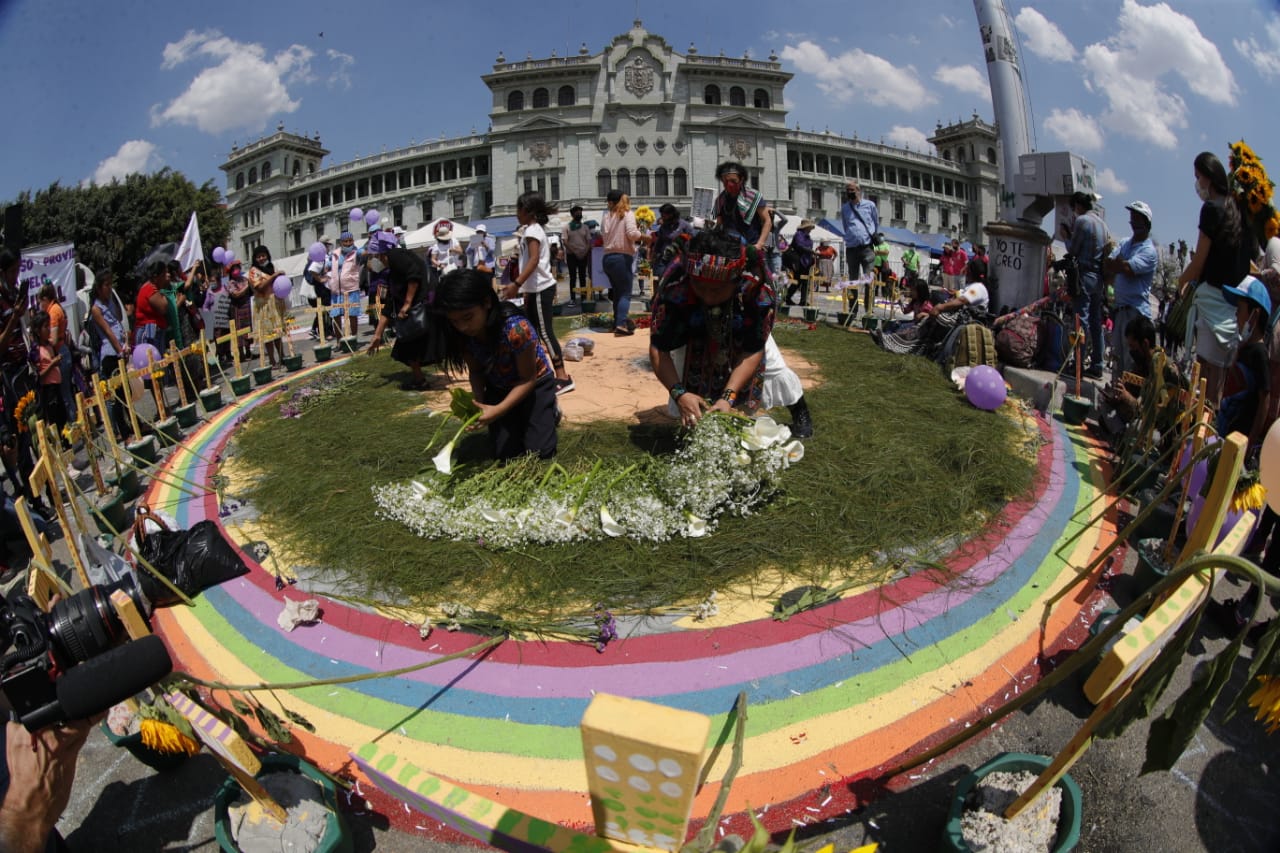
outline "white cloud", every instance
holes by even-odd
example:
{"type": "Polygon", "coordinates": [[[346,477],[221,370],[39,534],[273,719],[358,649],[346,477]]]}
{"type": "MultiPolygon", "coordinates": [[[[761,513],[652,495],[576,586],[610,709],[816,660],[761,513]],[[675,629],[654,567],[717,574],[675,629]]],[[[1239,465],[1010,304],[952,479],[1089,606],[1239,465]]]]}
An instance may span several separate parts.
{"type": "Polygon", "coordinates": [[[947,66],[943,64],[934,73],[932,78],[961,92],[977,95],[989,100],[991,95],[987,76],[972,65],[947,66]]]}
{"type": "Polygon", "coordinates": [[[356,61],[353,56],[334,49],[327,49],[326,57],[334,63],[334,69],[330,74],[327,81],[330,88],[342,91],[351,90],[352,82],[349,71],[356,61]]]}
{"type": "Polygon", "coordinates": [[[1165,2],[1146,7],[1133,0],[1125,0],[1115,27],[1115,34],[1105,42],[1087,46],[1082,57],[1089,88],[1107,98],[1108,106],[1102,115],[1102,123],[1115,131],[1162,148],[1173,149],[1177,144],[1177,131],[1189,125],[1189,110],[1182,96],[1168,88],[1163,78],[1171,74],[1182,79],[1191,92],[1216,103],[1234,105],[1238,88],[1230,70],[1225,64],[1216,46],[1202,35],[1192,19],[1171,9],[1165,2]]]}
{"type": "Polygon", "coordinates": [[[1098,190],[1104,193],[1118,194],[1127,193],[1129,190],[1129,186],[1126,182],[1119,178],[1111,168],[1105,168],[1098,171],[1095,177],[1095,185],[1098,190]]]}
{"type": "Polygon", "coordinates": [[[877,106],[913,110],[936,102],[936,98],[922,85],[911,66],[900,68],[880,57],[855,48],[835,56],[829,56],[822,47],[809,40],[803,40],[799,44],[786,46],[780,55],[783,59],[795,65],[798,70],[816,77],[819,89],[841,103],[861,101],[877,106]]]}
{"type": "Polygon", "coordinates": [[[1238,52],[1255,67],[1259,74],[1270,81],[1280,79],[1280,18],[1271,18],[1265,29],[1267,37],[1265,44],[1252,37],[1246,40],[1236,39],[1233,43],[1238,52]]]}
{"type": "Polygon", "coordinates": [[[892,145],[926,153],[932,153],[934,149],[932,144],[928,142],[928,134],[916,128],[902,125],[895,125],[885,136],[886,141],[892,145]]]}
{"type": "Polygon", "coordinates": [[[116,153],[100,162],[91,179],[95,184],[108,184],[114,179],[122,179],[131,174],[140,173],[144,174],[152,171],[160,165],[160,159],[156,153],[156,147],[153,143],[143,140],[130,140],[122,144],[116,153]]]}
{"type": "Polygon", "coordinates": [[[1104,139],[1103,134],[1095,119],[1082,113],[1074,108],[1063,111],[1055,107],[1043,123],[1046,131],[1056,138],[1065,148],[1078,151],[1097,151],[1103,147],[1104,139]]]}
{"type": "Polygon", "coordinates": [[[1033,8],[1027,7],[1020,10],[1013,23],[1025,38],[1024,44],[1027,50],[1045,60],[1056,62],[1069,62],[1075,59],[1076,51],[1071,42],[1058,27],[1033,8]]]}
{"type": "Polygon", "coordinates": [[[310,61],[313,55],[309,49],[295,44],[269,58],[266,49],[260,44],[236,42],[215,30],[200,32],[188,31],[180,41],[165,45],[162,68],[169,71],[186,62],[203,59],[217,62],[198,73],[183,93],[162,108],[158,105],[152,109],[152,126],[173,123],[195,127],[207,133],[216,134],[232,129],[242,129],[254,132],[264,129],[272,117],[280,113],[293,113],[301,102],[290,97],[287,84],[308,82],[311,78],[310,61]]]}

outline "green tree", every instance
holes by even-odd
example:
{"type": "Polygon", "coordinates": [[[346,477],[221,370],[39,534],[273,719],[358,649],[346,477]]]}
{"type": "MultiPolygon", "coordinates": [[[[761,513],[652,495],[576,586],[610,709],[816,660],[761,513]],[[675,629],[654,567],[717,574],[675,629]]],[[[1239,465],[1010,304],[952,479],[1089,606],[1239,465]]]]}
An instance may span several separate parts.
{"type": "Polygon", "coordinates": [[[93,269],[109,266],[118,278],[132,271],[156,244],[181,241],[192,210],[197,213],[203,246],[208,251],[224,242],[230,231],[230,220],[213,180],[198,187],[181,173],[166,168],[152,175],[133,174],[109,184],[66,187],[57,182],[36,192],[25,190],[12,202],[24,203],[24,239],[27,246],[70,241],[75,244],[78,260],[93,269]]]}

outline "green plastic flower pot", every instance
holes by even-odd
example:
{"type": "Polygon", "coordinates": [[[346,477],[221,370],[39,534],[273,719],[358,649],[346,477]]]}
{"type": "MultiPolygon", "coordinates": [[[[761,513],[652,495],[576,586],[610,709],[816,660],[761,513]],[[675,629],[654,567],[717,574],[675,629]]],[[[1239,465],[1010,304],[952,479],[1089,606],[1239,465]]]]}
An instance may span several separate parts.
{"type": "Polygon", "coordinates": [[[1064,395],[1062,402],[1062,413],[1064,422],[1070,425],[1082,425],[1093,407],[1092,400],[1072,395],[1064,395]]]}
{"type": "Polygon", "coordinates": [[[863,316],[861,320],[862,328],[869,331],[872,331],[877,329],[879,325],[879,318],[872,316],[863,316]]]}
{"type": "MultiPolygon", "coordinates": [[[[1135,530],[1135,539],[1165,538],[1173,527],[1176,508],[1174,503],[1166,501],[1155,507],[1152,511],[1135,530]]],[[[1153,488],[1141,491],[1137,494],[1136,498],[1145,511],[1149,504],[1154,501],[1159,493],[1153,488]]]]}
{"type": "Polygon", "coordinates": [[[182,438],[182,432],[176,417],[170,416],[154,424],[154,432],[164,446],[173,446],[179,443],[182,438]]]}
{"type": "Polygon", "coordinates": [[[198,421],[198,416],[197,405],[194,401],[186,405],[176,407],[172,410],[172,414],[176,417],[178,424],[185,429],[195,426],[198,421]]]}
{"type": "Polygon", "coordinates": [[[582,314],[588,314],[595,313],[597,309],[597,300],[582,300],[580,303],[582,314]]]}
{"type": "Polygon", "coordinates": [[[315,346],[313,352],[316,363],[321,363],[326,362],[332,358],[333,345],[327,344],[315,346]]]}
{"type": "Polygon", "coordinates": [[[126,444],[125,448],[141,465],[150,465],[156,461],[158,452],[157,445],[154,436],[145,436],[136,441],[126,444]]]}
{"type": "Polygon", "coordinates": [[[126,749],[138,760],[144,764],[160,772],[175,769],[185,761],[187,756],[183,754],[174,754],[158,752],[144,745],[140,733],[125,735],[120,735],[113,733],[104,720],[98,727],[113,745],[126,749]]]}
{"type": "Polygon", "coordinates": [[[849,312],[836,312],[836,321],[838,325],[845,326],[849,324],[850,316],[849,312]]]}
{"type": "Polygon", "coordinates": [[[812,323],[817,321],[819,312],[817,308],[803,308],[803,321],[812,323]]]}
{"type": "Polygon", "coordinates": [[[230,379],[230,383],[233,393],[238,397],[246,395],[250,391],[252,379],[249,375],[234,377],[230,379]]]}
{"type": "MultiPolygon", "coordinates": [[[[1051,759],[1045,756],[1021,753],[1003,753],[965,776],[958,782],[952,800],[948,821],[944,829],[941,850],[968,853],[971,849],[964,841],[961,821],[969,795],[987,775],[997,772],[1018,772],[1027,771],[1038,775],[1051,763],[1051,759]]],[[[1062,790],[1062,795],[1057,834],[1050,853],[1067,853],[1075,848],[1079,841],[1082,815],[1082,795],[1078,784],[1065,773],[1055,786],[1062,790]]]]}
{"type": "Polygon", "coordinates": [[[1133,576],[1136,589],[1135,594],[1141,594],[1167,577],[1170,568],[1161,558],[1161,552],[1165,543],[1163,539],[1141,540],[1136,548],[1137,560],[1133,576]]]}
{"type": "Polygon", "coordinates": [[[116,490],[99,497],[94,506],[93,519],[99,530],[104,534],[113,535],[126,529],[128,522],[127,512],[125,507],[126,499],[122,491],[116,490]]]}
{"type": "MultiPolygon", "coordinates": [[[[315,782],[321,789],[324,802],[328,809],[325,832],[315,847],[315,853],[351,853],[354,848],[353,839],[339,810],[337,789],[335,783],[310,764],[290,754],[271,753],[261,757],[262,768],[256,778],[260,779],[273,773],[300,773],[315,782]]],[[[240,795],[242,789],[234,779],[228,778],[215,794],[215,836],[222,850],[228,853],[240,853],[241,848],[236,844],[232,834],[229,811],[231,805],[240,795]]]]}
{"type": "Polygon", "coordinates": [[[120,474],[107,476],[106,481],[108,485],[116,489],[121,495],[124,502],[133,501],[140,493],[140,485],[138,472],[132,468],[123,470],[120,474]]]}
{"type": "Polygon", "coordinates": [[[342,339],[339,347],[340,352],[349,353],[356,353],[359,349],[359,340],[357,336],[349,336],[342,339]]]}
{"type": "Polygon", "coordinates": [[[211,414],[218,410],[222,407],[223,403],[220,387],[213,387],[200,392],[199,397],[200,403],[207,415],[211,414]]]}
{"type": "Polygon", "coordinates": [[[259,387],[272,382],[272,369],[269,365],[252,369],[252,375],[254,384],[259,387]]]}
{"type": "Polygon", "coordinates": [[[284,368],[289,372],[296,372],[302,368],[302,355],[297,353],[293,355],[287,356],[283,359],[284,368]]]}

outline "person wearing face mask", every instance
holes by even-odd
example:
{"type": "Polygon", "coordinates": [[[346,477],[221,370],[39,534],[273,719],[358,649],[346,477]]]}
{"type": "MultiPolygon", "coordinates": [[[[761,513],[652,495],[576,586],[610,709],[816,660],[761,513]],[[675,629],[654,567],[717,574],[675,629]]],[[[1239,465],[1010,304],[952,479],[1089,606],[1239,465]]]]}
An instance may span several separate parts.
{"type": "Polygon", "coordinates": [[[1104,271],[1115,274],[1114,288],[1115,304],[1113,311],[1112,351],[1114,360],[1113,378],[1132,369],[1132,364],[1124,336],[1131,320],[1140,315],[1152,320],[1151,289],[1159,258],[1156,247],[1150,236],[1152,223],[1151,209],[1145,202],[1135,201],[1127,206],[1132,237],[1122,242],[1104,263],[1104,271]]]}
{"type": "MultiPolygon", "coordinates": [[[[435,285],[429,282],[426,265],[420,257],[412,251],[399,247],[392,232],[383,231],[374,233],[366,245],[365,252],[370,270],[375,273],[385,272],[388,285],[385,309],[380,313],[367,354],[372,356],[381,348],[385,331],[392,319],[405,320],[415,306],[424,301],[429,305],[434,301],[435,285]]],[[[422,370],[423,364],[438,364],[443,358],[443,340],[428,309],[426,333],[406,341],[405,333],[397,334],[391,353],[392,358],[408,366],[412,377],[402,385],[403,390],[418,391],[425,390],[430,386],[422,370]]]]}
{"type": "Polygon", "coordinates": [[[1246,276],[1238,287],[1224,286],[1221,294],[1236,311],[1237,347],[1235,362],[1227,369],[1222,400],[1217,413],[1216,425],[1219,435],[1225,436],[1234,431],[1248,436],[1250,448],[1259,446],[1266,430],[1266,417],[1270,387],[1269,356],[1264,338],[1268,330],[1271,307],[1270,298],[1265,285],[1254,276],[1246,276]]]}
{"type": "Polygon", "coordinates": [[[570,208],[571,221],[562,228],[561,241],[565,251],[565,259],[568,269],[571,297],[588,284],[590,276],[590,254],[592,246],[591,229],[582,221],[583,209],[579,204],[570,208]]]}
{"type": "Polygon", "coordinates": [[[1211,152],[1202,152],[1194,160],[1195,189],[1202,202],[1199,220],[1199,232],[1193,256],[1179,278],[1180,296],[1194,287],[1194,342],[1196,355],[1208,384],[1208,401],[1215,405],[1223,393],[1226,368],[1230,363],[1236,340],[1236,313],[1224,297],[1224,287],[1238,284],[1249,272],[1250,253],[1245,250],[1247,239],[1240,210],[1229,191],[1227,173],[1221,161],[1211,152]]]}
{"type": "MultiPolygon", "coordinates": [[[[878,208],[876,204],[863,198],[859,181],[850,179],[846,185],[845,201],[841,208],[841,219],[846,247],[846,259],[849,279],[855,281],[871,274],[874,266],[875,256],[872,239],[879,229],[878,208]]],[[[868,286],[866,295],[869,313],[872,288],[868,286]]],[[[857,312],[857,300],[851,300],[851,311],[855,316],[857,312]]]]}
{"type": "MultiPolygon", "coordinates": [[[[332,318],[340,318],[345,314],[348,319],[349,336],[357,337],[359,320],[361,315],[360,265],[362,260],[362,253],[355,247],[353,233],[344,230],[340,235],[338,248],[333,254],[331,260],[330,286],[332,305],[331,314],[332,318]]],[[[341,319],[334,319],[335,333],[341,333],[341,319]]]]}
{"type": "Polygon", "coordinates": [[[453,237],[452,226],[448,221],[442,221],[437,226],[435,230],[436,243],[428,249],[428,257],[431,268],[431,279],[437,283],[441,276],[457,268],[463,253],[461,246],[453,237]]]}

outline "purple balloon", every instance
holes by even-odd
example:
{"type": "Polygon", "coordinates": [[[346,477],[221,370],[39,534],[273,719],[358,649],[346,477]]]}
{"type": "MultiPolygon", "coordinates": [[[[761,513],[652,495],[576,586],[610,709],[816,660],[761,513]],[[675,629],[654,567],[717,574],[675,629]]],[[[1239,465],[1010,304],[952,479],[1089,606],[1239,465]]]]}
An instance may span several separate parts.
{"type": "MultiPolygon", "coordinates": [[[[1204,496],[1196,494],[1193,498],[1185,519],[1185,535],[1190,536],[1196,525],[1204,508],[1206,500],[1204,496]]],[[[1228,508],[1217,539],[1213,546],[1214,549],[1222,542],[1240,520],[1246,510],[1233,510],[1228,508]]]]}
{"type": "Polygon", "coordinates": [[[236,253],[231,249],[225,249],[223,263],[228,266],[232,264],[236,261],[236,253]]]}
{"type": "Polygon", "coordinates": [[[161,357],[157,348],[153,345],[149,343],[143,343],[135,347],[132,353],[130,361],[131,366],[135,369],[141,369],[147,367],[150,362],[159,361],[161,357]]]}
{"type": "Polygon", "coordinates": [[[289,277],[282,275],[273,282],[273,290],[276,297],[282,299],[288,299],[292,292],[292,283],[289,277]]]}
{"type": "Polygon", "coordinates": [[[971,404],[980,409],[992,411],[999,407],[1006,398],[1007,390],[1002,377],[996,369],[988,365],[979,365],[972,368],[966,376],[964,390],[967,398],[971,404]]]}
{"type": "MultiPolygon", "coordinates": [[[[1209,459],[1200,460],[1190,471],[1188,486],[1188,494],[1194,496],[1200,494],[1207,479],[1209,468],[1209,459]]],[[[1192,445],[1189,441],[1185,446],[1179,462],[1179,469],[1184,468],[1190,461],[1192,453],[1192,445]]],[[[1210,436],[1205,439],[1205,445],[1215,445],[1220,439],[1216,436],[1210,436]]]]}
{"type": "Polygon", "coordinates": [[[327,254],[327,247],[321,242],[315,242],[308,248],[308,259],[313,262],[320,263],[324,261],[327,254]]]}
{"type": "Polygon", "coordinates": [[[359,222],[363,220],[364,216],[364,212],[361,208],[358,207],[352,208],[349,214],[349,218],[351,222],[359,222]]]}
{"type": "Polygon", "coordinates": [[[224,263],[225,259],[225,249],[220,246],[213,248],[211,255],[214,262],[220,265],[224,263]]]}
{"type": "Polygon", "coordinates": [[[364,221],[369,228],[376,226],[380,219],[380,215],[378,211],[371,209],[364,214],[364,221]]]}

